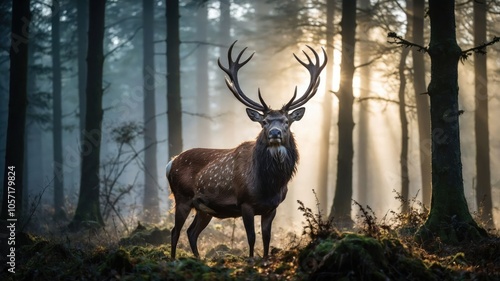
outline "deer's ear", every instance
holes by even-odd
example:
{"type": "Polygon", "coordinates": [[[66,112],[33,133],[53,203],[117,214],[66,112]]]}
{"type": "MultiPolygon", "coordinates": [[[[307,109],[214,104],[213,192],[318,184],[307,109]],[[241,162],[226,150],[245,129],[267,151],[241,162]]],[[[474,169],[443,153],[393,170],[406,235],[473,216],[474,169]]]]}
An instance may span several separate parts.
{"type": "Polygon", "coordinates": [[[303,107],[301,107],[290,113],[289,115],[292,121],[297,121],[301,120],[305,113],[305,108],[303,107]]]}
{"type": "Polygon", "coordinates": [[[264,116],[258,112],[249,108],[247,108],[246,111],[248,116],[251,120],[255,122],[259,122],[260,124],[264,118],[264,116]]]}

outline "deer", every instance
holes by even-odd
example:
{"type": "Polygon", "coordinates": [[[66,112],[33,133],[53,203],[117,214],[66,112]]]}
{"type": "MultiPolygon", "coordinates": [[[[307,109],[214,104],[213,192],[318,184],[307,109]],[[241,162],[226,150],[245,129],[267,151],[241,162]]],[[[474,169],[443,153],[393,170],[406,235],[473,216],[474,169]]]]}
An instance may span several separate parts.
{"type": "Polygon", "coordinates": [[[238,71],[251,60],[255,52],[245,60],[240,60],[247,48],[243,49],[234,61],[232,55],[236,40],[228,50],[228,67],[224,67],[219,57],[218,65],[227,75],[225,82],[228,88],[237,100],[247,107],[246,112],[251,121],[259,123],[262,128],[255,141],[247,141],[231,149],[192,148],[181,153],[166,164],[166,176],[175,201],[174,227],[171,231],[171,258],[175,259],[177,245],[181,230],[193,207],[197,212],[187,231],[188,240],[194,256],[199,258],[197,240],[200,234],[207,226],[213,217],[220,219],[242,217],[249,247],[249,258],[254,256],[255,235],[254,216],[261,216],[261,229],[263,244],[263,257],[268,258],[272,224],[277,208],[285,199],[288,189],[287,185],[296,172],[299,156],[297,146],[290,128],[293,122],[301,120],[305,112],[304,105],[316,94],[320,81],[320,74],[327,62],[327,55],[322,47],[324,61],[321,65],[319,56],[312,47],[306,45],[313,53],[316,62],[303,50],[308,62],[303,61],[293,54],[296,60],[307,69],[310,75],[309,85],[301,97],[297,98],[297,86],[291,99],[278,110],[272,109],[265,102],[258,88],[259,102],[252,100],[242,91],[238,78],[238,71]]]}

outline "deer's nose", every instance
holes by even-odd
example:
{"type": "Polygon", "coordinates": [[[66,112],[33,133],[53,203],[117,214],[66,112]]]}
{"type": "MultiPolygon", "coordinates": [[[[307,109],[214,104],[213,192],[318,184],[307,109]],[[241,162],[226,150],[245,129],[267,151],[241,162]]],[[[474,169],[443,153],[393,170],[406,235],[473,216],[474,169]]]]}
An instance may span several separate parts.
{"type": "Polygon", "coordinates": [[[281,138],[281,130],[280,130],[276,128],[272,128],[269,132],[268,138],[269,137],[271,139],[281,138]]]}

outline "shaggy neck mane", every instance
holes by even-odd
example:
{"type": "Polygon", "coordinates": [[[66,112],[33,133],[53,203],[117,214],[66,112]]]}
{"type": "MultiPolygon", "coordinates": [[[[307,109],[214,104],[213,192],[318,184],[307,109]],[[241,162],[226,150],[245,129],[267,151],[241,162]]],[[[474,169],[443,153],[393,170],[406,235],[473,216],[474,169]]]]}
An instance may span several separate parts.
{"type": "Polygon", "coordinates": [[[268,147],[263,134],[261,133],[257,139],[253,157],[253,169],[256,174],[257,188],[261,189],[263,195],[267,195],[280,193],[282,189],[294,175],[296,171],[296,165],[299,157],[295,141],[292,134],[290,135],[289,140],[284,142],[280,147],[268,147]]]}

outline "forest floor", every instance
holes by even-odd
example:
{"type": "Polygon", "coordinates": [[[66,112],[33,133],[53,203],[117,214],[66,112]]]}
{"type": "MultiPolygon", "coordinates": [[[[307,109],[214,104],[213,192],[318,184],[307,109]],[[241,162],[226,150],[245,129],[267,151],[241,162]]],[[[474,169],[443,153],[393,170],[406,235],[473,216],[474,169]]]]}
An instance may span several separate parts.
{"type": "MultiPolygon", "coordinates": [[[[214,220],[200,236],[199,247],[202,259],[194,258],[188,246],[186,235],[182,232],[177,253],[178,259],[170,259],[170,225],[148,226],[139,225],[125,237],[118,237],[108,229],[88,230],[77,233],[61,231],[51,231],[44,235],[23,233],[17,233],[16,241],[23,246],[16,251],[16,274],[9,273],[4,263],[0,276],[0,280],[500,280],[500,234],[490,230],[490,237],[478,242],[465,242],[459,245],[446,245],[437,240],[425,245],[417,243],[412,235],[425,218],[422,212],[415,209],[404,215],[395,213],[391,222],[379,221],[369,207],[361,209],[355,228],[349,231],[341,231],[333,224],[299,203],[304,216],[303,234],[288,232],[281,229],[274,229],[270,258],[264,259],[258,255],[263,249],[257,248],[257,256],[251,259],[247,257],[248,249],[245,232],[239,220],[214,220]]],[[[259,234],[256,245],[261,245],[259,234]]]]}

